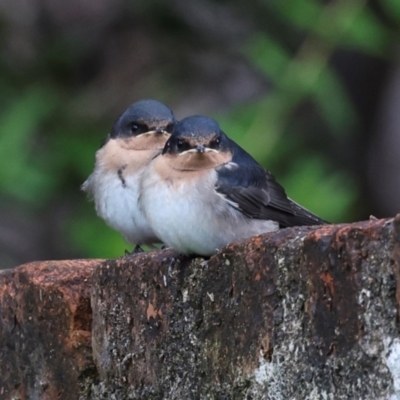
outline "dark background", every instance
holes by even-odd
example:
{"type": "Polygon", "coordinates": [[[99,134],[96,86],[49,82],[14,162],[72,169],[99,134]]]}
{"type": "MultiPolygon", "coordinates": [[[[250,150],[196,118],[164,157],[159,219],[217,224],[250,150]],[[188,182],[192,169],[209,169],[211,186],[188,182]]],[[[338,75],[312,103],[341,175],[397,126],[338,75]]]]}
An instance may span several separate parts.
{"type": "Polygon", "coordinates": [[[166,1],[80,0],[0,0],[0,269],[33,260],[85,257],[111,257],[122,255],[128,245],[99,218],[79,187],[92,170],[95,152],[118,116],[133,102],[143,98],[155,98],[171,106],[178,118],[193,114],[205,114],[216,118],[227,133],[273,173],[286,188],[290,197],[331,222],[350,222],[375,216],[388,217],[400,212],[400,2],[396,0],[367,1],[355,0],[320,1],[313,0],[227,1],[173,0],[166,1]]]}

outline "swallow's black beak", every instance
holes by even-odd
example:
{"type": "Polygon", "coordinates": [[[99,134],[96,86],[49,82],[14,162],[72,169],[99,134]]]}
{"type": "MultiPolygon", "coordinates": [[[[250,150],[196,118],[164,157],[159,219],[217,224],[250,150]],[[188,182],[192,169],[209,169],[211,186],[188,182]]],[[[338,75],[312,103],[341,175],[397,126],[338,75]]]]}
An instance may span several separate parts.
{"type": "Polygon", "coordinates": [[[205,149],[206,148],[202,145],[198,145],[197,147],[196,145],[196,149],[198,153],[204,153],[205,149]]]}
{"type": "Polygon", "coordinates": [[[160,134],[164,133],[164,129],[162,128],[157,128],[155,131],[156,134],[160,134]]]}

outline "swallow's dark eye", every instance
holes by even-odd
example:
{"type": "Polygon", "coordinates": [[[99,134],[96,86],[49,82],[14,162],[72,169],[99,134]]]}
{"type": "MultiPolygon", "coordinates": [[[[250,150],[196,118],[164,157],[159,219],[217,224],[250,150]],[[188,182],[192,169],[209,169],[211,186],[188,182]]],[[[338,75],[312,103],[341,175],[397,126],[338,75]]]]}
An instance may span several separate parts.
{"type": "Polygon", "coordinates": [[[174,148],[175,152],[179,152],[180,153],[190,149],[190,145],[184,139],[178,138],[174,138],[174,148]]]}
{"type": "Polygon", "coordinates": [[[214,148],[218,148],[218,146],[219,146],[221,142],[221,138],[219,137],[211,141],[210,146],[210,147],[214,148]]]}
{"type": "Polygon", "coordinates": [[[139,126],[134,123],[131,125],[131,130],[133,134],[134,132],[134,134],[139,132],[139,126]]]}
{"type": "Polygon", "coordinates": [[[172,133],[173,128],[173,124],[171,123],[167,125],[165,129],[167,131],[165,132],[172,133]]]}

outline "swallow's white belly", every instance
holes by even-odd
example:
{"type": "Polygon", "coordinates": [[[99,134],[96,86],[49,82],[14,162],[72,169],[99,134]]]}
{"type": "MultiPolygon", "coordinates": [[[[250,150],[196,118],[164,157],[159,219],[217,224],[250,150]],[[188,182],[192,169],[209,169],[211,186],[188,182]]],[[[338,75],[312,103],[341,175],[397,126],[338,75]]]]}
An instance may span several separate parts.
{"type": "Polygon", "coordinates": [[[251,237],[258,234],[278,229],[278,223],[271,221],[249,219],[236,209],[230,205],[224,197],[216,193],[214,187],[217,177],[214,170],[198,179],[179,184],[163,180],[149,167],[143,178],[141,195],[139,201],[140,206],[157,236],[167,245],[177,251],[186,254],[196,254],[207,256],[214,254],[225,245],[238,240],[251,237]]]}
{"type": "Polygon", "coordinates": [[[97,214],[111,227],[121,233],[127,242],[134,244],[153,244],[159,242],[138,206],[140,171],[133,176],[124,177],[124,184],[116,172],[110,171],[101,173],[95,172],[89,177],[88,182],[90,182],[91,190],[95,203],[97,214]]]}

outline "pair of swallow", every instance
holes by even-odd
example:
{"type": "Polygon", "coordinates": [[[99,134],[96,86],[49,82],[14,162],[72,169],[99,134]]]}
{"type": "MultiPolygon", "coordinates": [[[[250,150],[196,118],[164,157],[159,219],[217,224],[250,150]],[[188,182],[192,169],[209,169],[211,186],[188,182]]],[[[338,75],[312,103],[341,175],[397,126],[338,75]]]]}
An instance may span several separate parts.
{"type": "Polygon", "coordinates": [[[119,118],[114,125],[103,146],[97,151],[94,171],[84,183],[81,188],[93,197],[97,213],[110,226],[122,234],[126,241],[136,245],[135,251],[140,251],[140,245],[154,246],[158,243],[163,243],[174,250],[189,255],[210,256],[229,243],[281,228],[293,226],[326,224],[326,222],[288,198],[284,189],[271,174],[258,164],[255,159],[226,135],[215,120],[202,116],[190,116],[178,122],[169,108],[156,100],[142,100],[131,105],[119,118]]]}

